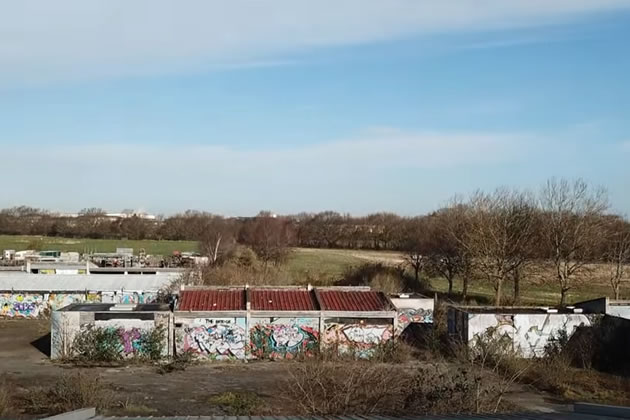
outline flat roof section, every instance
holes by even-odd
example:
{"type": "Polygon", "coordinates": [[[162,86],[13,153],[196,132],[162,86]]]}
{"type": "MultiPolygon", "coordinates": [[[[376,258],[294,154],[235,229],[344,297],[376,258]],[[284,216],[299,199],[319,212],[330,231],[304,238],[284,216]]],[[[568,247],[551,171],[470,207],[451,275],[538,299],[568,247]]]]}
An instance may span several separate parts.
{"type": "Polygon", "coordinates": [[[245,300],[245,289],[192,289],[190,290],[180,290],[178,306],[177,310],[182,311],[238,311],[246,309],[245,300]]]}
{"type": "Polygon", "coordinates": [[[315,297],[313,292],[308,290],[272,289],[265,289],[251,288],[250,294],[251,309],[265,311],[315,311],[319,310],[315,297]]]}

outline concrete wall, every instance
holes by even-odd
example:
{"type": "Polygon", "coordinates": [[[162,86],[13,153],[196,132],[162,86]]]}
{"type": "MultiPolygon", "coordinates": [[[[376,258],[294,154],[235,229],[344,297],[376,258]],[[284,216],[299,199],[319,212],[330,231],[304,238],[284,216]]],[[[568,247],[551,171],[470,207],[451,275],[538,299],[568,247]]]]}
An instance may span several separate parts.
{"type": "Polygon", "coordinates": [[[336,349],[340,354],[353,353],[362,358],[368,358],[372,356],[377,348],[392,341],[394,336],[394,331],[392,319],[377,320],[379,319],[332,318],[324,320],[324,331],[322,335],[323,347],[330,349],[336,349]]]}
{"type": "Polygon", "coordinates": [[[119,340],[117,344],[118,350],[124,358],[129,358],[143,355],[143,349],[141,345],[141,335],[159,327],[164,329],[164,341],[162,347],[162,355],[167,357],[170,353],[170,338],[172,334],[170,326],[170,312],[147,313],[135,312],[122,313],[118,312],[102,312],[54,311],[51,317],[51,359],[74,356],[73,343],[77,336],[86,333],[95,328],[103,328],[114,330],[119,340]]]}
{"type": "Polygon", "coordinates": [[[617,301],[611,300],[607,308],[606,314],[608,315],[626,319],[630,319],[630,301],[617,301]]]}
{"type": "Polygon", "coordinates": [[[549,313],[533,314],[506,314],[484,313],[468,313],[466,338],[470,346],[474,346],[478,336],[482,337],[487,330],[492,333],[493,337],[503,337],[512,341],[513,349],[523,357],[536,357],[543,356],[545,347],[552,337],[557,337],[561,330],[566,330],[568,337],[572,335],[578,326],[591,326],[594,315],[549,313]]]}
{"type": "Polygon", "coordinates": [[[433,323],[434,299],[430,298],[400,298],[392,297],[391,300],[397,310],[397,323],[395,331],[396,336],[400,335],[411,323],[433,323]]]}
{"type": "Polygon", "coordinates": [[[254,318],[250,319],[250,345],[251,357],[259,359],[268,358],[275,359],[294,358],[297,354],[311,355],[319,350],[319,318],[282,318],[273,317],[269,318],[254,318]]]}
{"type": "Polygon", "coordinates": [[[175,351],[177,355],[186,352],[192,352],[199,358],[214,360],[244,360],[247,356],[248,338],[245,317],[225,317],[209,318],[177,318],[175,330],[175,351]]]}
{"type": "Polygon", "coordinates": [[[153,292],[130,291],[80,292],[47,293],[31,292],[16,292],[0,293],[0,317],[17,318],[37,318],[56,310],[60,309],[73,303],[82,303],[86,302],[93,303],[152,303],[156,301],[157,293],[153,292]]]}

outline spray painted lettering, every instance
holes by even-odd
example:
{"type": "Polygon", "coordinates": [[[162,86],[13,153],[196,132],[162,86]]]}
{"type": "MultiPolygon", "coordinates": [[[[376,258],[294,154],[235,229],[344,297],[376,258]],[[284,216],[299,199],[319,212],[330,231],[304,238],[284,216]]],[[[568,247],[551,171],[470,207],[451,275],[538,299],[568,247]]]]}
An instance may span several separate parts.
{"type": "Polygon", "coordinates": [[[36,294],[0,294],[0,316],[14,318],[34,318],[38,317],[44,308],[43,298],[42,295],[36,294]]]}
{"type": "Polygon", "coordinates": [[[408,308],[398,309],[398,323],[396,331],[396,335],[399,335],[408,326],[413,323],[433,323],[433,311],[430,309],[426,309],[420,308],[416,309],[408,308]]]}
{"type": "MultiPolygon", "coordinates": [[[[185,352],[192,352],[200,357],[204,357],[215,360],[245,359],[247,346],[245,327],[238,322],[225,320],[214,320],[208,319],[202,325],[202,321],[183,327],[183,334],[179,337],[178,350],[185,352]]],[[[240,320],[244,325],[244,320],[240,320]]]]}
{"type": "Polygon", "coordinates": [[[353,353],[357,356],[363,358],[368,358],[372,356],[378,347],[387,343],[393,338],[393,325],[387,325],[346,324],[331,323],[326,325],[325,332],[324,341],[327,347],[336,348],[340,354],[353,353]]]}
{"type": "Polygon", "coordinates": [[[260,323],[252,327],[250,331],[251,347],[252,356],[259,358],[268,357],[274,359],[280,359],[284,358],[289,359],[294,358],[297,354],[312,355],[318,350],[319,342],[318,319],[279,319],[274,321],[266,323],[260,323]]]}

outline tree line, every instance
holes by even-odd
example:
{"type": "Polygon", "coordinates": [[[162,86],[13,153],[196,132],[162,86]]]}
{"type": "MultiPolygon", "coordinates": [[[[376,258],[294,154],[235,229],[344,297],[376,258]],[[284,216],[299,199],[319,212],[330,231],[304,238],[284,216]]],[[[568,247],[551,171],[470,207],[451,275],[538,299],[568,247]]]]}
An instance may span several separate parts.
{"type": "Polygon", "coordinates": [[[548,279],[556,285],[561,297],[561,304],[565,304],[567,295],[588,273],[593,263],[606,263],[611,287],[616,298],[620,295],[621,284],[628,278],[630,261],[630,225],[624,217],[610,212],[605,190],[591,186],[582,180],[550,179],[538,192],[501,188],[491,192],[478,191],[465,198],[455,198],[438,211],[414,217],[404,217],[391,213],[376,213],[361,218],[330,211],[284,216],[263,212],[252,218],[227,218],[209,213],[189,210],[172,216],[148,220],[136,216],[114,219],[106,217],[101,209],[85,209],[76,217],[68,217],[29,207],[17,207],[0,211],[0,234],[29,234],[65,237],[194,240],[200,243],[200,252],[208,256],[212,264],[218,264],[239,244],[248,245],[265,264],[278,264],[285,258],[290,247],[345,248],[401,251],[416,280],[424,273],[445,278],[452,294],[455,278],[461,279],[463,299],[467,297],[470,281],[481,277],[494,286],[496,304],[501,302],[506,282],[513,285],[513,302],[519,302],[522,274],[531,267],[545,267],[548,279]]]}

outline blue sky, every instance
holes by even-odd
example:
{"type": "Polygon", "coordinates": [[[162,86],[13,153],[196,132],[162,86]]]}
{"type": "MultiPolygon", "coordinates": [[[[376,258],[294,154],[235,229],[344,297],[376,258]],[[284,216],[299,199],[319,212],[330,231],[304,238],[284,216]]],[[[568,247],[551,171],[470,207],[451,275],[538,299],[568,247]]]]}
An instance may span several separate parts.
{"type": "Polygon", "coordinates": [[[185,5],[167,0],[22,2],[0,1],[0,141],[2,189],[0,207],[24,204],[68,212],[94,205],[114,211],[130,207],[165,214],[190,208],[234,215],[249,215],[266,208],[281,213],[333,209],[360,215],[383,210],[409,215],[435,210],[453,195],[503,186],[537,189],[548,177],[580,177],[609,189],[612,209],[629,214],[630,154],[630,2],[609,0],[421,1],[237,1],[233,2],[191,1],[185,5]]]}

